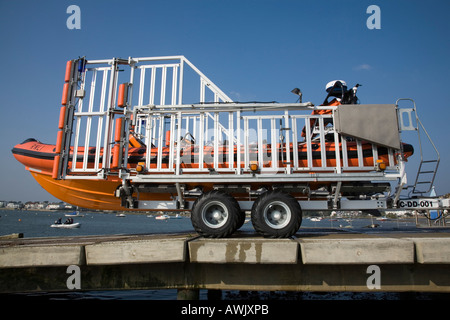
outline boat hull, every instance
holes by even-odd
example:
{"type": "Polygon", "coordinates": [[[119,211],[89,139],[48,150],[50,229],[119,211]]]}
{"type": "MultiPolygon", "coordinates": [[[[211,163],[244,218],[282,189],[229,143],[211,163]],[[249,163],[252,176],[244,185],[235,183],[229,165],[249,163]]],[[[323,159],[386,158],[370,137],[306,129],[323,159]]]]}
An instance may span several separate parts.
{"type": "Polygon", "coordinates": [[[70,224],[52,224],[51,227],[54,228],[70,229],[74,228],[78,228],[80,227],[80,223],[72,223],[70,224]]]}
{"type": "MultiPolygon", "coordinates": [[[[31,174],[40,185],[48,192],[55,197],[65,202],[79,207],[97,210],[126,210],[121,204],[121,199],[114,196],[115,190],[122,184],[118,179],[96,180],[80,180],[82,179],[55,180],[48,174],[30,170],[31,174]]],[[[170,194],[143,194],[141,200],[154,200],[167,201],[171,200],[170,194]]]]}

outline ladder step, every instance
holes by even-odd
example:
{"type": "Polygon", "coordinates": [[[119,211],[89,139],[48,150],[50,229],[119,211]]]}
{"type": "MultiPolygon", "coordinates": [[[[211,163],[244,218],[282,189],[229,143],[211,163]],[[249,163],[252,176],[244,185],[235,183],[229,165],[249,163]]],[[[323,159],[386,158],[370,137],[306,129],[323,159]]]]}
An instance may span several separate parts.
{"type": "Polygon", "coordinates": [[[424,174],[435,173],[435,171],[422,171],[418,172],[418,174],[424,174]]]}
{"type": "Polygon", "coordinates": [[[423,160],[422,163],[434,163],[438,162],[438,160],[423,160]]]}
{"type": "Polygon", "coordinates": [[[416,184],[429,184],[432,182],[430,181],[425,181],[421,182],[417,182],[416,184]]]}

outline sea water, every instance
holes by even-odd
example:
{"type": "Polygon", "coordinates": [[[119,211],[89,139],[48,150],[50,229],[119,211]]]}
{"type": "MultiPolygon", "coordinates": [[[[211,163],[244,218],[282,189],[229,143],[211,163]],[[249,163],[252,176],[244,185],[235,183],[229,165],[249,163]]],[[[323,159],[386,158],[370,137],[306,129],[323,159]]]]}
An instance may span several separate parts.
{"type": "MultiPolygon", "coordinates": [[[[15,233],[23,233],[24,237],[47,237],[72,236],[126,234],[154,234],[180,232],[195,233],[194,229],[189,218],[185,216],[163,220],[155,219],[156,215],[125,213],[125,217],[120,217],[113,213],[82,211],[83,217],[73,217],[74,221],[81,224],[80,228],[66,229],[49,227],[60,217],[63,223],[71,212],[57,211],[0,210],[0,236],[15,233]]],[[[386,221],[367,218],[349,219],[324,219],[320,221],[312,221],[304,217],[299,233],[300,236],[302,231],[317,228],[319,232],[323,229],[330,229],[338,232],[342,231],[372,233],[391,231],[395,230],[404,231],[417,231],[414,218],[404,219],[393,219],[386,221]],[[374,224],[377,228],[371,228],[374,224]]],[[[248,232],[255,232],[250,222],[246,222],[240,230],[248,232]]]]}
{"type": "Polygon", "coordinates": [[[69,218],[64,215],[71,213],[61,211],[57,212],[49,211],[8,211],[4,210],[0,212],[0,235],[16,233],[23,233],[24,237],[47,237],[70,236],[101,235],[124,234],[139,234],[143,233],[147,234],[160,233],[183,232],[195,232],[189,219],[184,217],[179,219],[158,220],[145,214],[127,214],[123,217],[119,217],[114,213],[90,212],[81,212],[82,217],[73,217],[74,222],[81,223],[80,227],[68,229],[62,228],[55,228],[49,227],[60,217],[63,223],[69,218]]]}

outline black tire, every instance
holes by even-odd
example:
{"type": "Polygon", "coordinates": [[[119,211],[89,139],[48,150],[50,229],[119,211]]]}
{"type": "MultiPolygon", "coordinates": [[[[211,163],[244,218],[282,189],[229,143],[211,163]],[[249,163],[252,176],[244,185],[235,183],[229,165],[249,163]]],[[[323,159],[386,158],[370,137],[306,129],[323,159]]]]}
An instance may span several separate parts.
{"type": "Polygon", "coordinates": [[[263,235],[264,237],[277,238],[286,238],[295,234],[300,227],[302,220],[302,212],[298,201],[292,196],[279,190],[269,191],[260,196],[253,205],[251,215],[252,224],[256,231],[263,235]]]}
{"type": "Polygon", "coordinates": [[[246,215],[244,211],[240,211],[239,214],[239,221],[237,226],[237,230],[241,228],[244,225],[245,221],[246,215]]]}
{"type": "Polygon", "coordinates": [[[212,191],[203,195],[195,201],[191,213],[191,221],[194,228],[198,233],[205,237],[218,238],[227,237],[236,231],[241,220],[240,209],[238,202],[233,197],[226,193],[219,191],[212,191]]]}

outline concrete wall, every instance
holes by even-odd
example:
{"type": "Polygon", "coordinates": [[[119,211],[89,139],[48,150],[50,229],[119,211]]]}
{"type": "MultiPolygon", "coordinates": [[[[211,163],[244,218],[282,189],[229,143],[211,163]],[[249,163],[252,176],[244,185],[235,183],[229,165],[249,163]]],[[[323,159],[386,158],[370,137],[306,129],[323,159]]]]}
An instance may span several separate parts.
{"type": "Polygon", "coordinates": [[[379,268],[380,291],[423,291],[450,292],[450,234],[424,234],[416,235],[406,233],[402,235],[384,235],[374,236],[359,234],[313,236],[290,239],[266,239],[258,237],[247,237],[224,239],[207,239],[185,235],[149,236],[100,236],[65,238],[0,239],[0,292],[45,291],[68,291],[67,282],[72,273],[67,271],[67,266],[76,265],[80,267],[81,290],[136,289],[164,289],[168,288],[189,289],[272,290],[319,291],[369,291],[372,273],[368,267],[374,265],[379,268]]]}

